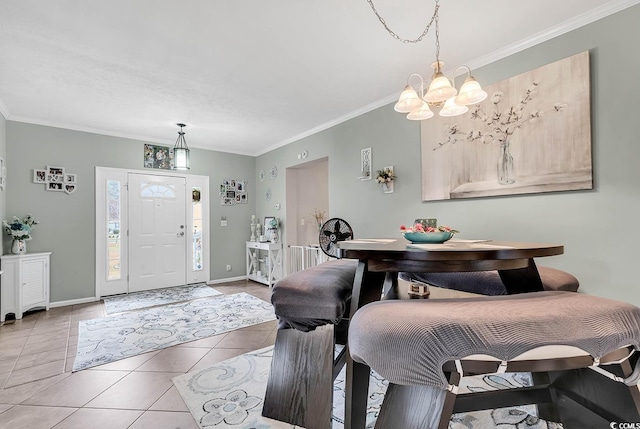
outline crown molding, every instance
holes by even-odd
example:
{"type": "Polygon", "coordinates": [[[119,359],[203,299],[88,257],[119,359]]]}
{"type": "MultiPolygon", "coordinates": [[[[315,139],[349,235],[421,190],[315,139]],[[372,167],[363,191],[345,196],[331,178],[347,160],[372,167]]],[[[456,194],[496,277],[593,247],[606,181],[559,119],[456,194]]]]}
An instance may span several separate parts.
{"type": "MultiPolygon", "coordinates": [[[[576,29],[635,5],[640,4],[640,0],[616,0],[576,16],[564,22],[509,45],[482,57],[466,62],[472,70],[492,63],[529,48],[576,29]]],[[[396,101],[399,94],[394,94],[372,103],[347,114],[278,143],[258,152],[255,156],[261,155],[319,132],[385,105],[396,101]]]]}
{"type": "Polygon", "coordinates": [[[10,117],[11,115],[9,110],[5,103],[0,99],[0,113],[5,119],[6,120],[10,119],[10,117]]]}

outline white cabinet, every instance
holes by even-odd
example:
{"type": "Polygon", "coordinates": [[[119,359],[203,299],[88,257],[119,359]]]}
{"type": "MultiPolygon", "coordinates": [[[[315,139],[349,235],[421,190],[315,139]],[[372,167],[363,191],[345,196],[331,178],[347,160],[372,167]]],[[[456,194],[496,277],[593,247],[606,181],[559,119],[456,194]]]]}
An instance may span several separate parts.
{"type": "Polygon", "coordinates": [[[283,271],[282,266],[283,257],[282,252],[283,247],[282,243],[260,242],[256,242],[246,241],[246,271],[248,279],[265,284],[271,287],[278,280],[282,278],[283,271]]]}
{"type": "Polygon", "coordinates": [[[42,307],[49,310],[50,252],[17,255],[8,254],[0,257],[3,271],[0,288],[0,322],[4,321],[7,314],[14,313],[16,319],[21,319],[24,312],[35,308],[42,307]]]}

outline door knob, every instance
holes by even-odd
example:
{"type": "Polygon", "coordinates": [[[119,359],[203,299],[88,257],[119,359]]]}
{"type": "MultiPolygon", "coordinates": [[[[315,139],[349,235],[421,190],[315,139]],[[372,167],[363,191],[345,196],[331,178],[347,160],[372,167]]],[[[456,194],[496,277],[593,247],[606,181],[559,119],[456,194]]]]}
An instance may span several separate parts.
{"type": "Polygon", "coordinates": [[[184,231],[177,233],[177,237],[180,237],[184,236],[185,232],[184,234],[184,231]]]}

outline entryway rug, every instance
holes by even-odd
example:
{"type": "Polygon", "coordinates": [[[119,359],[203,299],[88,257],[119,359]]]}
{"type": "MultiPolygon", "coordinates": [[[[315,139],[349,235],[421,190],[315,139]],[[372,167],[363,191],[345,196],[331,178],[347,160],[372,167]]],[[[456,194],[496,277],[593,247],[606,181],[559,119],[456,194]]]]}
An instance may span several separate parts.
{"type": "Polygon", "coordinates": [[[274,310],[271,304],[246,293],[239,293],[219,297],[205,298],[182,303],[156,307],[135,312],[125,313],[79,322],[79,333],[77,351],[73,371],[80,370],[179,344],[200,339],[268,321],[275,320],[274,310]]]}
{"type": "Polygon", "coordinates": [[[151,307],[187,301],[195,299],[219,295],[222,293],[202,283],[198,284],[157,289],[107,297],[103,298],[106,315],[117,313],[151,307]]]}
{"type": "MultiPolygon", "coordinates": [[[[201,428],[206,429],[291,429],[297,427],[292,425],[262,417],[261,413],[272,356],[273,346],[223,361],[207,369],[173,378],[174,384],[201,428]]],[[[543,429],[561,429],[562,425],[538,419],[535,415],[536,411],[535,406],[522,406],[453,415],[449,425],[449,429],[488,429],[492,428],[543,429]]],[[[531,376],[527,373],[507,373],[468,377],[464,377],[461,384],[461,392],[503,389],[531,385],[531,376]]],[[[367,420],[367,427],[373,429],[388,382],[372,371],[370,381],[367,420]]],[[[342,429],[344,421],[344,396],[345,370],[343,369],[334,383],[334,397],[332,429],[342,429]]]]}

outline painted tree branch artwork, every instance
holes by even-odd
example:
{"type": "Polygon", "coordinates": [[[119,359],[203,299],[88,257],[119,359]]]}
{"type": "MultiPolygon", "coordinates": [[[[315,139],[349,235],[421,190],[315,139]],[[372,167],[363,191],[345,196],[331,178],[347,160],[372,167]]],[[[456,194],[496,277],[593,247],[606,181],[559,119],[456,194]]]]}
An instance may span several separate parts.
{"type": "Polygon", "coordinates": [[[482,104],[471,106],[467,116],[448,118],[437,117],[422,124],[423,201],[583,189],[592,189],[589,78],[589,60],[588,51],[519,75],[484,88],[491,95],[482,104]]]}

